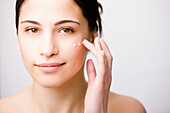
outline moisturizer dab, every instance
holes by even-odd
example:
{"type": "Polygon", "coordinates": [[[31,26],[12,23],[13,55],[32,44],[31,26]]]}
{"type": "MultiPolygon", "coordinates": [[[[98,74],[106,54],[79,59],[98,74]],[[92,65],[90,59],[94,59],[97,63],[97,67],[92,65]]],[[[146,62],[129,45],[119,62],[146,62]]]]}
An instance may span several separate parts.
{"type": "Polygon", "coordinates": [[[73,44],[73,47],[76,47],[76,44],[73,44]]]}
{"type": "Polygon", "coordinates": [[[77,47],[77,45],[79,46],[83,45],[80,43],[76,44],[75,42],[73,45],[73,47],[77,47]]]}
{"type": "Polygon", "coordinates": [[[78,43],[79,47],[81,44],[82,43],[78,43]]]}

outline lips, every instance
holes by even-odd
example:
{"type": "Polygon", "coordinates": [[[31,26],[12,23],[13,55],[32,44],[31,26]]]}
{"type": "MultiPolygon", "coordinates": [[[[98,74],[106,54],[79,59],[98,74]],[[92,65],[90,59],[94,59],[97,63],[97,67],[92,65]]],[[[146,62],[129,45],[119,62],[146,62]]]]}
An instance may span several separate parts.
{"type": "Polygon", "coordinates": [[[62,66],[66,63],[58,63],[52,62],[54,63],[45,63],[35,64],[35,66],[36,66],[43,72],[48,73],[57,71],[60,67],[61,69],[61,65],[62,66]]]}

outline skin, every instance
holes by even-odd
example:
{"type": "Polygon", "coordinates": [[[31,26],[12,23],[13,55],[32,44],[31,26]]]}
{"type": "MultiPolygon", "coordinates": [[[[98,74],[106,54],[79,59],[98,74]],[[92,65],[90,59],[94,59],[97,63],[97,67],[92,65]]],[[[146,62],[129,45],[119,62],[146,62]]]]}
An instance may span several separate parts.
{"type": "Polygon", "coordinates": [[[31,0],[24,2],[22,7],[19,22],[18,35],[20,51],[26,68],[33,79],[33,85],[14,95],[4,98],[0,100],[0,113],[55,113],[63,113],[145,113],[145,110],[141,103],[132,98],[109,92],[112,76],[112,62],[113,58],[106,43],[105,43],[103,39],[95,38],[98,34],[95,32],[90,32],[87,21],[82,14],[81,10],[75,2],[71,0],[31,0]],[[60,66],[55,72],[43,72],[36,66],[45,62],[52,62],[63,63],[64,65],[60,66]],[[86,55],[89,50],[96,57],[98,70],[97,73],[92,60],[88,60],[86,69],[88,76],[88,84],[84,78],[84,66],[86,55]],[[80,46],[72,46],[75,44],[82,43],[80,46]]]}

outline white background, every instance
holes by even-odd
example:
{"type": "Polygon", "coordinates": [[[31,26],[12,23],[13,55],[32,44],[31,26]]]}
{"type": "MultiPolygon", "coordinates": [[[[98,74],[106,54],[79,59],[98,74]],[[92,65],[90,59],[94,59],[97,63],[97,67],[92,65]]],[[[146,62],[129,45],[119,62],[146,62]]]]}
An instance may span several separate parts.
{"type": "MultiPolygon", "coordinates": [[[[114,57],[114,61],[113,80],[111,90],[117,93],[134,97],[143,103],[148,113],[170,113],[170,0],[100,0],[102,3],[104,8],[103,21],[103,25],[104,29],[103,36],[104,39],[108,44],[114,57]]],[[[14,21],[15,23],[15,0],[1,0],[0,3],[0,97],[8,96],[15,93],[32,84],[31,78],[28,74],[22,62],[21,56],[17,48],[18,42],[16,34],[15,26],[14,21]]]]}

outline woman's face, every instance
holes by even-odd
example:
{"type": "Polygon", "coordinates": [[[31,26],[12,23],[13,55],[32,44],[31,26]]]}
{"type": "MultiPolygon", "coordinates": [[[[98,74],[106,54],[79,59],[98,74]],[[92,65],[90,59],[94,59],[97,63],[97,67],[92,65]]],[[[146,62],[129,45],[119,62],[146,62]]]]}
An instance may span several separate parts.
{"type": "Polygon", "coordinates": [[[25,66],[29,73],[36,82],[46,87],[57,87],[61,85],[66,82],[79,72],[83,66],[87,51],[83,45],[78,45],[85,39],[89,39],[91,35],[90,35],[88,27],[88,22],[84,17],[78,5],[72,0],[26,0],[22,6],[20,15],[19,20],[18,34],[20,51],[22,55],[25,66]]]}

